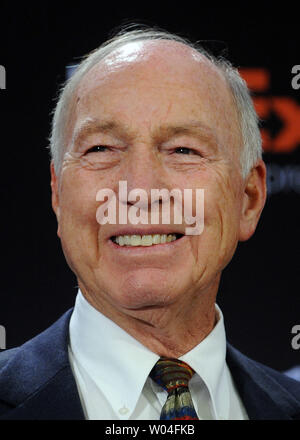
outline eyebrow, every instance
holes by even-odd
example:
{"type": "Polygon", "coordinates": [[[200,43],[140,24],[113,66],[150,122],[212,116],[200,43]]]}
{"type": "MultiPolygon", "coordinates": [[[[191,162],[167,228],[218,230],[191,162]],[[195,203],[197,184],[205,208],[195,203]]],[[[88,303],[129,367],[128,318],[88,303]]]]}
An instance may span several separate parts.
{"type": "MultiPolygon", "coordinates": [[[[161,125],[154,130],[151,137],[157,141],[161,141],[162,142],[168,138],[180,135],[193,135],[207,142],[212,146],[217,147],[219,143],[215,131],[207,125],[197,120],[194,120],[186,122],[172,125],[161,125]]],[[[108,120],[106,121],[102,121],[98,119],[89,117],[79,124],[79,125],[75,130],[73,136],[73,143],[75,144],[85,137],[97,133],[112,134],[130,142],[138,135],[127,125],[121,124],[115,121],[108,120]]]]}
{"type": "Polygon", "coordinates": [[[97,133],[114,133],[124,137],[128,131],[126,127],[123,128],[121,125],[116,122],[112,121],[101,121],[97,119],[93,118],[88,118],[79,124],[79,126],[74,130],[73,139],[73,143],[77,142],[81,139],[89,135],[97,133]]]}
{"type": "Polygon", "coordinates": [[[158,138],[165,137],[173,137],[181,135],[193,135],[210,144],[211,146],[216,147],[219,145],[218,137],[214,130],[206,124],[205,124],[200,121],[191,121],[182,124],[170,125],[163,125],[157,130],[156,134],[158,138]]]}

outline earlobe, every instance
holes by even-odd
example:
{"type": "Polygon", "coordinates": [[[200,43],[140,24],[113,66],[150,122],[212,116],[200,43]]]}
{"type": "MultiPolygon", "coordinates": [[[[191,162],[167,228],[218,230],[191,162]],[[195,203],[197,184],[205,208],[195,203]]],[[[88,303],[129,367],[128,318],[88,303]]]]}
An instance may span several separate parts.
{"type": "Polygon", "coordinates": [[[252,169],[248,176],[245,184],[240,224],[240,228],[239,241],[247,241],[253,234],[257,225],[266,200],[266,167],[263,160],[259,160],[255,166],[252,169]]]}
{"type": "Polygon", "coordinates": [[[54,164],[52,160],[50,165],[51,183],[51,188],[52,194],[51,198],[52,202],[52,207],[56,215],[57,220],[58,224],[58,228],[57,232],[58,236],[60,236],[59,227],[60,207],[59,209],[59,198],[58,179],[54,168],[54,164]]]}

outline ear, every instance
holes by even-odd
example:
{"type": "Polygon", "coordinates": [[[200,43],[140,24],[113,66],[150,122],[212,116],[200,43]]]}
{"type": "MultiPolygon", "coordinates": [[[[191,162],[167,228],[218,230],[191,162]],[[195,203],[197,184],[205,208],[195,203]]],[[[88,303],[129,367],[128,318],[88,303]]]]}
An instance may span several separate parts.
{"type": "Polygon", "coordinates": [[[253,234],[257,225],[266,200],[266,167],[264,161],[260,159],[252,169],[246,179],[244,190],[243,199],[242,210],[240,222],[240,226],[239,241],[247,241],[253,234]]]}
{"type": "Polygon", "coordinates": [[[59,201],[59,185],[57,176],[54,168],[54,164],[52,160],[51,162],[50,167],[51,178],[52,202],[52,207],[56,215],[57,220],[58,224],[57,235],[60,236],[59,225],[60,212],[59,201]]]}

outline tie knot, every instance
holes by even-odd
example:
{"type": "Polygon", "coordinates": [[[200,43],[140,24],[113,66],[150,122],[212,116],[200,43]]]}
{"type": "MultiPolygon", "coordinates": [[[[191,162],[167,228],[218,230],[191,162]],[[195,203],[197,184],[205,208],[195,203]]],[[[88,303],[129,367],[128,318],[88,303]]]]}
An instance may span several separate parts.
{"type": "Polygon", "coordinates": [[[150,377],[157,383],[163,387],[166,391],[170,392],[175,389],[181,387],[188,387],[188,383],[194,373],[194,371],[189,365],[184,362],[177,359],[165,358],[160,358],[157,362],[153,368],[150,373],[150,377]]]}

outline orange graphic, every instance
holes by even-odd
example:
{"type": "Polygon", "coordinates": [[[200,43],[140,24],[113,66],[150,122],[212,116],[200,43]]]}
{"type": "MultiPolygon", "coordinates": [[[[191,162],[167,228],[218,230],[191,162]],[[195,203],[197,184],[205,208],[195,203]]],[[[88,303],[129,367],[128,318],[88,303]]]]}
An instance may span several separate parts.
{"type": "Polygon", "coordinates": [[[267,128],[262,128],[261,131],[263,143],[263,148],[265,152],[278,153],[289,153],[295,150],[300,144],[300,106],[293,98],[286,96],[263,96],[263,92],[268,92],[270,85],[270,73],[267,69],[259,68],[240,68],[239,72],[246,82],[252,92],[262,94],[258,96],[253,96],[254,105],[258,115],[261,120],[266,121],[273,113],[279,121],[282,126],[274,138],[267,128]]]}

